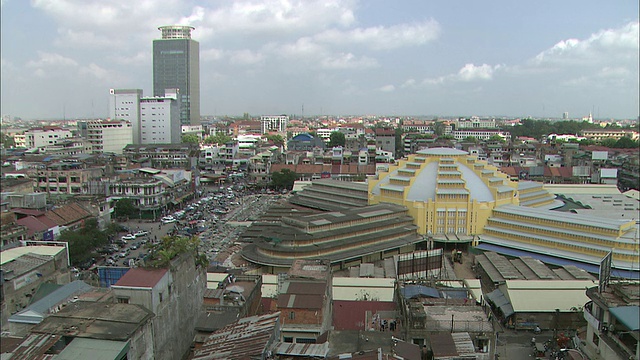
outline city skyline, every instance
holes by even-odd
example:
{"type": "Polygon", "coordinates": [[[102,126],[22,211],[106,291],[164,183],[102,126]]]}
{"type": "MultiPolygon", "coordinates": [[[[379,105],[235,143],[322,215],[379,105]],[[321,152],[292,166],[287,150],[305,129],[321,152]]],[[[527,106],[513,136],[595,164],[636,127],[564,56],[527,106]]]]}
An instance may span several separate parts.
{"type": "Polygon", "coordinates": [[[28,119],[107,117],[109,89],[141,88],[147,97],[153,94],[152,41],[158,38],[158,26],[179,24],[196,27],[191,37],[200,43],[201,115],[281,114],[320,115],[444,115],[448,116],[497,115],[560,118],[565,111],[572,118],[582,118],[592,112],[595,118],[637,119],[638,115],[638,2],[624,0],[605,7],[597,1],[542,2],[513,4],[505,1],[446,4],[411,1],[392,3],[376,1],[243,1],[209,3],[198,1],[168,1],[159,6],[147,2],[105,1],[30,1],[2,0],[1,113],[28,119]]]}

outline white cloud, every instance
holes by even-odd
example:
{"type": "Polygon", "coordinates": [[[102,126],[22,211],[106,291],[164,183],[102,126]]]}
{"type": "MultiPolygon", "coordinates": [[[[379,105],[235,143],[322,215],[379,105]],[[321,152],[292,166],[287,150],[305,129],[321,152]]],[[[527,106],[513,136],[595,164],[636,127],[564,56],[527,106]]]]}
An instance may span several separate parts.
{"type": "Polygon", "coordinates": [[[120,53],[111,54],[108,60],[118,64],[127,65],[144,65],[149,66],[152,62],[152,56],[149,50],[144,51],[140,51],[134,54],[127,56],[126,54],[120,53]]]}
{"type": "Polygon", "coordinates": [[[414,79],[408,79],[400,86],[403,88],[411,88],[415,86],[416,84],[416,80],[414,79]]]}
{"type": "Polygon", "coordinates": [[[478,66],[473,65],[475,64],[466,64],[463,68],[459,70],[456,79],[463,81],[486,80],[491,80],[493,76],[494,68],[495,67],[485,64],[478,66]]]}
{"type": "Polygon", "coordinates": [[[102,48],[106,47],[113,48],[120,48],[122,45],[122,40],[118,37],[110,37],[102,35],[98,35],[92,31],[77,30],[65,28],[65,29],[58,29],[59,37],[53,42],[56,46],[68,48],[69,47],[96,48],[102,48]]]}
{"type": "Polygon", "coordinates": [[[212,48],[214,49],[209,49],[201,51],[200,54],[200,60],[201,62],[208,61],[216,61],[222,59],[224,56],[224,51],[220,49],[218,49],[212,48]]]}
{"type": "Polygon", "coordinates": [[[359,58],[351,53],[340,53],[342,54],[333,55],[325,58],[321,60],[321,67],[324,69],[340,70],[349,69],[356,69],[361,70],[373,68],[380,66],[375,59],[364,56],[359,58]]]}
{"type": "Polygon", "coordinates": [[[248,34],[289,33],[298,34],[306,32],[310,33],[333,25],[338,26],[349,26],[355,22],[354,7],[355,1],[299,0],[264,0],[262,1],[234,1],[231,6],[218,8],[206,14],[205,23],[215,29],[215,33],[239,33],[248,34]]]}
{"type": "Polygon", "coordinates": [[[94,63],[92,63],[87,66],[79,69],[80,75],[90,75],[100,80],[108,80],[112,81],[117,84],[118,80],[118,76],[113,72],[101,67],[94,63]]]}
{"type": "Polygon", "coordinates": [[[230,55],[229,60],[231,64],[236,65],[254,65],[259,64],[264,62],[264,57],[262,54],[246,49],[238,51],[235,51],[230,55]]]}
{"type": "Polygon", "coordinates": [[[401,24],[388,27],[381,26],[365,28],[361,28],[345,31],[334,29],[327,30],[319,34],[314,37],[317,41],[337,45],[362,45],[375,50],[389,50],[409,46],[422,45],[437,38],[440,33],[440,24],[432,19],[421,23],[411,24],[401,24]]]}
{"type": "Polygon", "coordinates": [[[583,40],[573,39],[563,40],[559,42],[552,47],[540,53],[529,62],[529,66],[542,66],[575,65],[584,66],[629,60],[634,58],[637,59],[639,46],[639,23],[636,21],[627,24],[621,28],[603,30],[591,35],[588,39],[583,40]]]}
{"type": "Polygon", "coordinates": [[[39,58],[36,60],[32,60],[28,62],[25,66],[33,68],[42,68],[61,67],[61,66],[68,67],[70,66],[75,67],[79,64],[74,60],[56,53],[51,53],[39,51],[38,54],[39,58]]]}
{"type": "Polygon", "coordinates": [[[379,88],[379,91],[384,92],[391,92],[395,91],[395,86],[391,84],[387,84],[389,85],[385,85],[379,88]]]}

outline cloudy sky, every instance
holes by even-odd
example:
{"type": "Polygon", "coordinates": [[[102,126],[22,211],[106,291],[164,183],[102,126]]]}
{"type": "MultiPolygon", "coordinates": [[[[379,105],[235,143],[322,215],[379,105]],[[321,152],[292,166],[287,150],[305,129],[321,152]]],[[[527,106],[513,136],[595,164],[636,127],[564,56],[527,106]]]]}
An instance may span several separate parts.
{"type": "Polygon", "coordinates": [[[205,115],[278,114],[305,115],[427,115],[450,116],[490,115],[560,117],[565,110],[574,118],[586,116],[591,110],[597,118],[637,118],[639,105],[638,76],[639,46],[638,1],[552,0],[530,1],[489,0],[468,1],[380,0],[243,0],[229,1],[151,0],[1,0],[1,113],[28,119],[47,118],[106,117],[109,88],[143,88],[145,95],[152,95],[152,41],[160,37],[159,25],[186,24],[196,27],[192,37],[200,43],[201,113],[205,115]]]}

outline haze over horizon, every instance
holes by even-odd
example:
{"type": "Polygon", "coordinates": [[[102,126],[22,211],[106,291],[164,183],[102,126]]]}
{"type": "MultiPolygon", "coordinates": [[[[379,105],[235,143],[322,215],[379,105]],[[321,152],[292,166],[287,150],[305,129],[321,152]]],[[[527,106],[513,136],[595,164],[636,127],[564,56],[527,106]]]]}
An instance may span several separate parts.
{"type": "Polygon", "coordinates": [[[415,1],[386,2],[380,0],[354,1],[220,1],[216,2],[167,0],[158,7],[154,1],[40,0],[1,0],[1,67],[0,82],[1,114],[31,119],[107,117],[109,88],[142,88],[145,96],[152,96],[152,40],[160,38],[159,26],[177,24],[194,26],[193,38],[200,43],[201,114],[209,115],[301,114],[304,105],[304,115],[427,115],[460,116],[485,115],[525,116],[559,118],[566,110],[571,118],[581,118],[592,112],[595,118],[637,119],[639,112],[639,42],[638,1],[624,0],[604,5],[598,1],[532,2],[489,1],[450,3],[415,1]]]}

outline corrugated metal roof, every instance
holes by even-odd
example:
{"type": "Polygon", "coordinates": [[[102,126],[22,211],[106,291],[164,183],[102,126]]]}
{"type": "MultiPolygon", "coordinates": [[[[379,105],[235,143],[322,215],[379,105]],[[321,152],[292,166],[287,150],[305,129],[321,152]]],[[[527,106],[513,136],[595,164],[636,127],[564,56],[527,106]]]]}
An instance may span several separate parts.
{"type": "Polygon", "coordinates": [[[52,354],[45,354],[54,344],[60,340],[59,336],[48,334],[41,334],[31,333],[10,353],[8,358],[12,360],[40,360],[51,359],[56,355],[52,354]]]}
{"type": "Polygon", "coordinates": [[[283,356],[299,356],[312,357],[325,358],[329,351],[329,343],[325,342],[320,344],[309,344],[287,343],[280,342],[274,347],[273,353],[283,356]]]}
{"type": "Polygon", "coordinates": [[[270,341],[275,337],[275,330],[279,321],[280,311],[272,314],[244,318],[217,331],[208,338],[201,348],[196,351],[193,360],[236,359],[260,357],[266,352],[270,341]]]}
{"type": "Polygon", "coordinates": [[[49,312],[50,309],[64,302],[74,295],[78,295],[92,290],[94,288],[80,280],[76,280],[59,288],[53,292],[19,312],[13,315],[9,319],[10,322],[35,324],[40,323],[49,312]]]}

